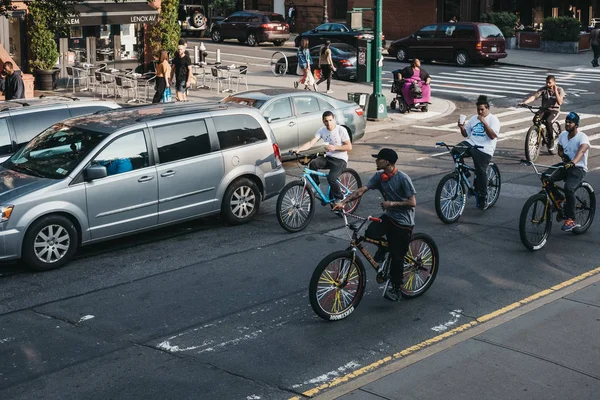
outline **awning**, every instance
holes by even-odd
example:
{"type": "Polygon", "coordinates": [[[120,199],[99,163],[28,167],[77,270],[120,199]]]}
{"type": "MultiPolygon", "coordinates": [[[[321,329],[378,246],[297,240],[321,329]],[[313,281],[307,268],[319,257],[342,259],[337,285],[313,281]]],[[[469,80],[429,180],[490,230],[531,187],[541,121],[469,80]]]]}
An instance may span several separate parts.
{"type": "Polygon", "coordinates": [[[158,17],[158,10],[152,7],[146,2],[133,2],[129,1],[124,3],[105,2],[76,4],[74,7],[80,14],[70,19],[70,25],[77,25],[88,26],[95,25],[129,24],[136,23],[154,23],[158,17]]]}

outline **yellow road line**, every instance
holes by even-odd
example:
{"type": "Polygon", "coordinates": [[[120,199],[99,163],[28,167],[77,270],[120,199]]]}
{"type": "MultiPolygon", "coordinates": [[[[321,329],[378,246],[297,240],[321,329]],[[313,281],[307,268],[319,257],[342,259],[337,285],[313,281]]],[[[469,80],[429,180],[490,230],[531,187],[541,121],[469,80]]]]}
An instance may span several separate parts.
{"type": "MultiPolygon", "coordinates": [[[[335,387],[374,370],[392,361],[398,360],[450,337],[465,331],[473,327],[495,318],[508,312],[532,302],[566,287],[570,286],[587,278],[600,273],[600,267],[583,274],[539,292],[488,314],[484,315],[469,323],[460,326],[427,340],[386,357],[329,382],[306,391],[302,393],[303,397],[313,397],[327,389],[335,387]]],[[[301,396],[295,396],[288,400],[302,400],[301,396]]]]}

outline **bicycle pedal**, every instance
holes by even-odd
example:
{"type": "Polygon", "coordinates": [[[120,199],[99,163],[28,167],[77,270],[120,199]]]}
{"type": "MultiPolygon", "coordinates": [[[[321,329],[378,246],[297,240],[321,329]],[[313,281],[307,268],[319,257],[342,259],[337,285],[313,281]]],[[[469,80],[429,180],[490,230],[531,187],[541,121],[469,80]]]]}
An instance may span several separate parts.
{"type": "Polygon", "coordinates": [[[382,283],[386,282],[387,278],[384,274],[380,273],[378,273],[376,277],[376,280],[378,284],[382,284],[382,283]]]}

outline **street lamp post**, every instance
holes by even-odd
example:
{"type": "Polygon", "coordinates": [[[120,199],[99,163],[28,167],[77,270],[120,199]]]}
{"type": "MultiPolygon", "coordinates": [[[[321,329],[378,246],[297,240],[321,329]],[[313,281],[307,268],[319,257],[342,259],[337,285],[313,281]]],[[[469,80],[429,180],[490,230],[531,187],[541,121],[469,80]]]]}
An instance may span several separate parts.
{"type": "Polygon", "coordinates": [[[367,118],[370,120],[381,120],[387,118],[387,108],[386,99],[382,92],[382,68],[383,64],[382,45],[382,0],[375,0],[375,18],[374,41],[372,62],[373,84],[373,92],[370,97],[367,113],[367,118]]]}
{"type": "Polygon", "coordinates": [[[328,23],[328,9],[327,0],[323,0],[323,23],[328,23]]]}

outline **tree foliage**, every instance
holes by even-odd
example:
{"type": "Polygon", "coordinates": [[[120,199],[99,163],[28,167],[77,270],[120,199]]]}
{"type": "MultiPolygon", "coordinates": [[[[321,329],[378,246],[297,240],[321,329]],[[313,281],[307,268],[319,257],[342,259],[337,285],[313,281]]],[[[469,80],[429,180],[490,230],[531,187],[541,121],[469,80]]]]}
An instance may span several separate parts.
{"type": "Polygon", "coordinates": [[[517,17],[515,14],[507,12],[490,12],[481,16],[481,21],[493,24],[499,28],[502,33],[504,37],[515,37],[515,26],[517,21],[517,17]]]}
{"type": "Polygon", "coordinates": [[[177,49],[178,42],[181,35],[181,29],[178,20],[178,12],[179,0],[162,0],[158,21],[150,28],[150,45],[153,52],[155,54],[162,50],[166,50],[170,55],[174,55],[177,49]]]}
{"type": "Polygon", "coordinates": [[[579,20],[571,17],[548,17],[544,19],[543,24],[542,39],[546,41],[572,42],[579,41],[579,37],[581,28],[581,24],[579,20]]]}
{"type": "Polygon", "coordinates": [[[28,32],[31,53],[33,58],[30,62],[30,67],[34,70],[48,70],[53,68],[58,60],[59,54],[54,33],[48,28],[51,23],[53,15],[52,11],[45,8],[42,0],[33,0],[29,5],[29,18],[31,27],[28,32]]]}

